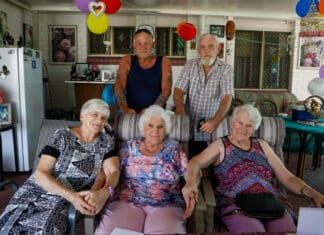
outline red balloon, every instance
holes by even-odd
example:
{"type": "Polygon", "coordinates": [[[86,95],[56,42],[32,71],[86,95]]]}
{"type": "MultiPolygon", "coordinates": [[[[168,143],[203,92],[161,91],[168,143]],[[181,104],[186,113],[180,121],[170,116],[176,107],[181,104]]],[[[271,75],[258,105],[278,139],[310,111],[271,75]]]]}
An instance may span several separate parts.
{"type": "Polygon", "coordinates": [[[182,39],[187,41],[191,40],[196,37],[197,30],[194,24],[187,22],[182,22],[178,24],[177,30],[178,34],[182,39]]]}
{"type": "Polygon", "coordinates": [[[105,3],[106,7],[105,13],[108,14],[113,14],[115,13],[120,9],[121,5],[121,0],[100,0],[100,1],[105,3]]]}

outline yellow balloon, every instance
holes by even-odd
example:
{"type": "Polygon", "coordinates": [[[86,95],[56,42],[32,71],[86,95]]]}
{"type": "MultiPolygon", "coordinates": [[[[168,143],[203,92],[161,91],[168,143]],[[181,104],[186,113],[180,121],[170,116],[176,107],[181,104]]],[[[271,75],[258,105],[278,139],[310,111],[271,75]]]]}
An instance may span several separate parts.
{"type": "Polygon", "coordinates": [[[87,26],[90,31],[95,34],[101,34],[105,32],[108,29],[109,25],[109,19],[107,15],[103,13],[101,15],[97,16],[93,15],[95,14],[90,13],[87,18],[87,26]]]}

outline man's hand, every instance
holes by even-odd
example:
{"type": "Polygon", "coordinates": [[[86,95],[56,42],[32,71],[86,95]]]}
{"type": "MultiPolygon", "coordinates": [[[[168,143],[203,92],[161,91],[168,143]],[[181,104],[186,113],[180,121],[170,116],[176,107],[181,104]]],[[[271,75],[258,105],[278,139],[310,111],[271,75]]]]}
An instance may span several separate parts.
{"type": "Polygon", "coordinates": [[[195,204],[198,200],[198,188],[195,186],[190,185],[186,184],[183,188],[182,190],[182,194],[185,201],[186,207],[186,209],[184,213],[183,218],[186,219],[191,215],[194,209],[195,205],[195,204]]]}
{"type": "Polygon", "coordinates": [[[121,108],[121,112],[125,114],[136,114],[136,111],[133,109],[126,107],[128,108],[121,108]]]}
{"type": "Polygon", "coordinates": [[[206,132],[210,134],[212,134],[216,129],[219,123],[211,119],[206,120],[205,122],[201,123],[200,130],[202,132],[206,132]]]}

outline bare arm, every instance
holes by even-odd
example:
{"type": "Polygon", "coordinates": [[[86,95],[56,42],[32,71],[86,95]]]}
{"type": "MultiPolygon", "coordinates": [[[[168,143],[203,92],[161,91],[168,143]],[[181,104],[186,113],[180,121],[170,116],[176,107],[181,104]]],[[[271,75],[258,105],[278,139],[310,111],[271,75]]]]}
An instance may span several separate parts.
{"type": "Polygon", "coordinates": [[[131,57],[130,55],[126,55],[121,59],[119,67],[117,73],[117,77],[116,82],[114,87],[114,91],[116,98],[118,106],[119,106],[122,113],[136,113],[134,109],[129,108],[126,100],[125,93],[126,86],[127,82],[127,77],[130,70],[131,57]]]}
{"type": "Polygon", "coordinates": [[[198,187],[200,180],[200,173],[201,169],[206,168],[212,164],[218,164],[224,157],[223,145],[222,140],[218,139],[211,144],[202,152],[198,155],[192,158],[189,162],[187,171],[186,176],[186,183],[182,190],[182,192],[186,205],[186,210],[183,217],[187,218],[191,215],[194,208],[195,204],[198,200],[198,187]]]}
{"type": "Polygon", "coordinates": [[[173,99],[176,109],[175,112],[177,114],[183,115],[185,114],[184,97],[184,91],[176,87],[174,88],[173,99]]]}
{"type": "Polygon", "coordinates": [[[95,208],[95,214],[99,213],[105,204],[109,197],[111,197],[109,187],[116,187],[118,183],[120,174],[119,167],[119,160],[118,156],[114,156],[116,157],[111,157],[105,160],[104,160],[100,175],[97,177],[96,182],[101,182],[96,185],[102,187],[92,187],[92,188],[91,192],[85,195],[85,200],[95,208]]]}
{"type": "Polygon", "coordinates": [[[299,178],[294,175],[285,167],[283,163],[280,159],[271,148],[264,140],[259,140],[260,143],[264,151],[268,161],[280,183],[281,183],[288,189],[293,192],[297,194],[303,195],[313,199],[317,207],[321,207],[324,206],[324,195],[323,195],[308,185],[303,181],[299,178]]]}
{"type": "Polygon", "coordinates": [[[167,57],[163,57],[162,62],[162,72],[161,89],[162,87],[161,93],[157,99],[155,100],[155,104],[162,106],[164,106],[166,103],[171,93],[172,85],[172,70],[170,61],[167,57]]]}
{"type": "Polygon", "coordinates": [[[205,132],[210,133],[214,132],[218,126],[221,122],[228,112],[230,108],[232,100],[232,96],[231,94],[227,94],[223,96],[220,102],[219,108],[213,117],[207,120],[201,125],[200,130],[201,131],[205,132]]]}
{"type": "Polygon", "coordinates": [[[40,159],[37,167],[35,173],[35,179],[38,184],[44,189],[49,192],[62,196],[67,200],[72,203],[77,210],[84,214],[92,215],[92,206],[86,202],[83,198],[78,192],[74,192],[70,190],[54,178],[51,174],[53,169],[56,162],[55,158],[49,155],[42,155],[40,159]]]}

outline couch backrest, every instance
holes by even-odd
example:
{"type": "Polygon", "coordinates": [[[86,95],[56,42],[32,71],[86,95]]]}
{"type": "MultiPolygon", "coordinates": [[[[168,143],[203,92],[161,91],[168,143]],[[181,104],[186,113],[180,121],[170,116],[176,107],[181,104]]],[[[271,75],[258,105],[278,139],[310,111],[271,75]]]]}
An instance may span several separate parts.
{"type": "Polygon", "coordinates": [[[50,140],[56,130],[62,128],[66,128],[70,126],[75,126],[79,124],[79,121],[74,121],[58,120],[44,119],[41,126],[36,153],[34,157],[35,157],[33,165],[33,170],[35,170],[38,162],[39,160],[39,155],[41,151],[50,140]]]}
{"type": "MultiPolygon", "coordinates": [[[[115,120],[114,125],[114,129],[117,134],[117,139],[120,141],[125,141],[136,138],[141,136],[140,132],[138,128],[138,122],[141,114],[119,114],[115,120]]],[[[170,137],[177,140],[181,142],[188,142],[190,139],[190,120],[189,116],[185,115],[171,115],[171,121],[172,127],[170,137]]]]}
{"type": "MultiPolygon", "coordinates": [[[[282,147],[284,142],[285,134],[285,124],[283,119],[275,117],[262,117],[262,121],[260,126],[258,130],[254,133],[254,136],[265,140],[273,149],[278,156],[283,160],[283,152],[282,147]]],[[[214,140],[218,138],[229,134],[230,132],[230,119],[227,115],[227,117],[223,119],[223,120],[215,132],[213,133],[212,138],[214,140]]]]}

